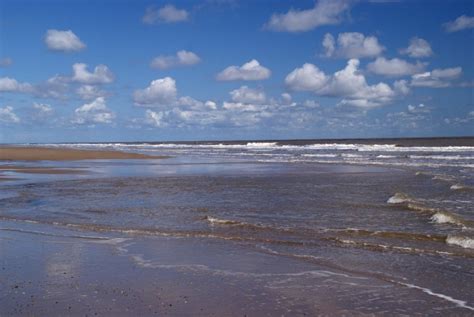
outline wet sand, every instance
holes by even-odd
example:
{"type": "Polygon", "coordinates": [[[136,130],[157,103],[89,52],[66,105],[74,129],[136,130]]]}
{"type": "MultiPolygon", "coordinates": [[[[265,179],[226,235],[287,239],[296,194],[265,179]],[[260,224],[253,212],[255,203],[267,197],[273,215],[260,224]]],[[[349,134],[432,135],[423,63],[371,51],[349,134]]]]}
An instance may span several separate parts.
{"type": "Polygon", "coordinates": [[[115,159],[156,159],[165,158],[162,156],[153,156],[135,153],[129,153],[117,151],[77,150],[78,149],[58,148],[28,147],[0,147],[0,161],[4,160],[13,161],[38,161],[43,160],[56,161],[79,160],[115,159]]]}
{"type": "MultiPolygon", "coordinates": [[[[50,161],[69,161],[92,160],[113,160],[136,159],[161,159],[166,156],[153,156],[135,153],[130,153],[118,151],[92,150],[83,150],[64,148],[30,147],[0,147],[0,162],[27,162],[50,161]]],[[[54,166],[50,167],[38,166],[4,165],[0,165],[0,182],[1,181],[15,180],[17,178],[6,177],[1,174],[5,172],[9,172],[25,174],[48,174],[52,175],[71,174],[83,174],[87,172],[83,169],[61,168],[54,166]]]]}
{"type": "Polygon", "coordinates": [[[298,259],[250,249],[246,243],[237,243],[230,246],[226,241],[204,238],[146,237],[134,235],[108,235],[102,232],[87,232],[58,228],[52,230],[49,226],[22,224],[3,220],[3,226],[0,230],[0,247],[2,251],[2,259],[0,263],[0,314],[8,316],[41,315],[48,316],[164,316],[332,316],[375,315],[419,315],[423,311],[434,315],[453,314],[457,316],[468,316],[469,312],[423,292],[372,276],[364,274],[355,274],[329,266],[298,259]],[[440,314],[430,310],[431,305],[440,305],[440,314]]]}
{"type": "Polygon", "coordinates": [[[83,171],[78,169],[64,168],[57,168],[53,167],[49,168],[43,167],[16,166],[0,166],[0,173],[3,171],[8,171],[17,173],[38,174],[80,174],[85,172],[83,171]]]}

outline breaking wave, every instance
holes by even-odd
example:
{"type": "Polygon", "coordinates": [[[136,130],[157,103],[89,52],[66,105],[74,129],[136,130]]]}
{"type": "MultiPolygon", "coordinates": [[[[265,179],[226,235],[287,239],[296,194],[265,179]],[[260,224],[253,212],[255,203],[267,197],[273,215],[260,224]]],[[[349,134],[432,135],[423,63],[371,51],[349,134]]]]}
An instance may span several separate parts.
{"type": "Polygon", "coordinates": [[[397,193],[390,197],[387,201],[388,204],[398,205],[403,207],[409,210],[417,212],[424,214],[428,214],[432,223],[445,224],[452,224],[460,226],[464,228],[474,228],[474,222],[464,219],[460,216],[449,211],[431,207],[425,205],[417,201],[408,195],[403,193],[397,193]]]}
{"type": "Polygon", "coordinates": [[[459,191],[473,190],[473,187],[468,186],[461,184],[455,184],[450,187],[451,190],[461,190],[459,191]]]}
{"type": "Polygon", "coordinates": [[[387,201],[388,204],[401,204],[412,201],[412,198],[409,196],[403,193],[395,193],[394,195],[390,197],[387,201]]]}
{"type": "Polygon", "coordinates": [[[474,239],[471,237],[451,235],[446,238],[446,243],[448,244],[457,246],[468,249],[474,249],[474,239]]]}
{"type": "Polygon", "coordinates": [[[437,212],[431,216],[431,221],[436,223],[443,224],[447,223],[461,226],[465,226],[467,222],[463,220],[463,219],[456,215],[452,214],[448,212],[439,211],[437,212]]]}

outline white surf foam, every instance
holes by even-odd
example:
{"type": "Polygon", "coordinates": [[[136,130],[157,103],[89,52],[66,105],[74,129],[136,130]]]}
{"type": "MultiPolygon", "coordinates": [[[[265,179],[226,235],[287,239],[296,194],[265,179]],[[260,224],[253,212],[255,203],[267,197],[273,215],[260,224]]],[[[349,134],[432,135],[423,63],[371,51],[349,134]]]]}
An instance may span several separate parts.
{"type": "Polygon", "coordinates": [[[412,200],[408,195],[401,193],[396,193],[396,194],[390,197],[387,201],[388,204],[399,204],[412,201],[412,200]]]}
{"type": "Polygon", "coordinates": [[[463,226],[463,224],[462,220],[451,214],[445,212],[439,211],[437,212],[431,216],[431,221],[435,223],[444,224],[448,223],[450,224],[454,224],[458,225],[463,226]]]}
{"type": "Polygon", "coordinates": [[[472,187],[466,186],[462,184],[455,184],[450,187],[451,190],[467,190],[472,189],[472,187]]]}
{"type": "Polygon", "coordinates": [[[474,307],[467,305],[466,301],[456,299],[450,296],[439,293],[433,292],[431,289],[418,286],[413,284],[394,281],[396,283],[405,286],[409,288],[420,290],[425,293],[429,295],[437,297],[443,299],[452,303],[459,307],[467,309],[474,311],[474,307]]]}
{"type": "Polygon", "coordinates": [[[446,239],[446,243],[451,245],[455,245],[463,248],[470,249],[474,249],[474,238],[470,237],[461,236],[449,235],[446,239]]]}

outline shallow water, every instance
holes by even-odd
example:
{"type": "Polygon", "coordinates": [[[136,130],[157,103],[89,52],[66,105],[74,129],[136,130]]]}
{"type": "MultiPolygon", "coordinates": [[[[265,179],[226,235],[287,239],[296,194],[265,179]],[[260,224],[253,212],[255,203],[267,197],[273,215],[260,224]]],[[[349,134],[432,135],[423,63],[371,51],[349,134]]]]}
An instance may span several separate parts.
{"type": "MultiPolygon", "coordinates": [[[[473,243],[474,231],[474,146],[398,146],[374,144],[306,144],[251,143],[243,144],[76,144],[67,146],[90,148],[109,148],[174,156],[170,159],[143,161],[114,161],[40,162],[42,166],[75,167],[88,173],[75,175],[25,175],[23,180],[2,182],[0,204],[0,246],[6,250],[13,247],[18,236],[27,241],[29,237],[112,248],[115,255],[150,275],[165,271],[184,275],[189,280],[205,277],[219,280],[223,287],[250,287],[249,296],[239,297],[240,304],[254,314],[375,314],[392,313],[398,314],[467,315],[474,313],[474,248],[473,243]]],[[[230,300],[213,289],[212,294],[225,302],[230,300]]],[[[240,309],[228,307],[227,314],[246,312],[240,309]]]]}

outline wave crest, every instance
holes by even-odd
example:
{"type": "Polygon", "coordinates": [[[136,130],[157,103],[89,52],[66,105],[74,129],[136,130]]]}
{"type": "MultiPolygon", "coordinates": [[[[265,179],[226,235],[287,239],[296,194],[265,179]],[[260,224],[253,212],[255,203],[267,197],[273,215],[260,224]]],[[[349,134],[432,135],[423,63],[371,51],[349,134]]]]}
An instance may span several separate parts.
{"type": "Polygon", "coordinates": [[[450,245],[455,245],[463,248],[470,249],[474,249],[474,239],[470,237],[462,236],[451,236],[451,235],[446,238],[446,243],[450,245]]]}
{"type": "Polygon", "coordinates": [[[412,201],[412,198],[409,196],[403,193],[395,193],[394,195],[390,197],[387,201],[388,204],[400,204],[412,201]]]}

